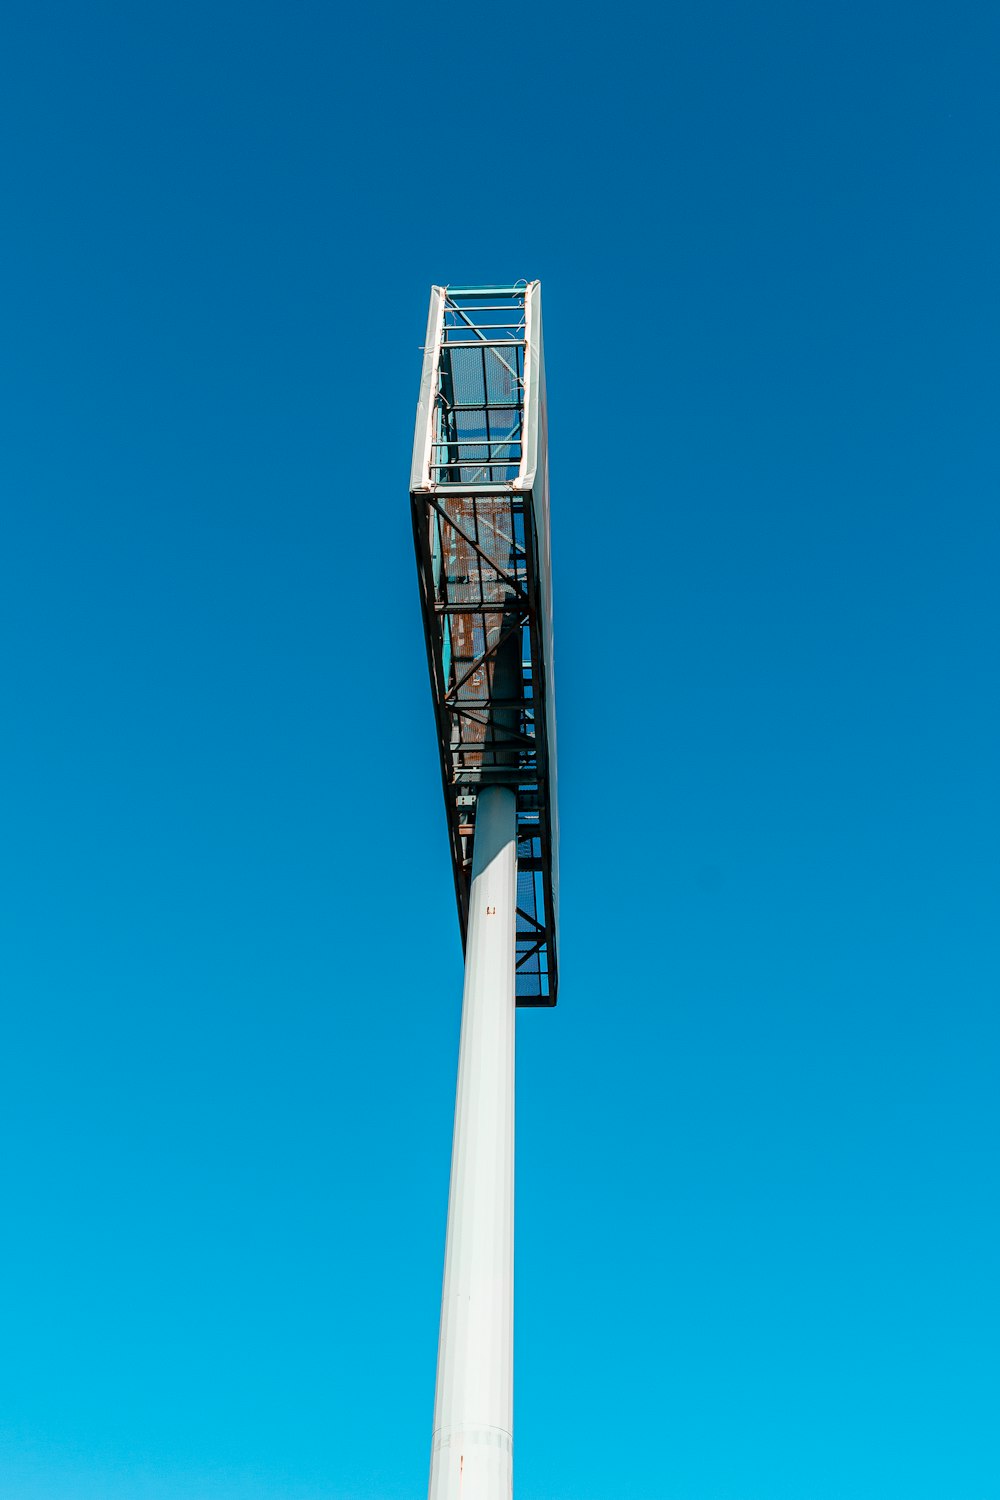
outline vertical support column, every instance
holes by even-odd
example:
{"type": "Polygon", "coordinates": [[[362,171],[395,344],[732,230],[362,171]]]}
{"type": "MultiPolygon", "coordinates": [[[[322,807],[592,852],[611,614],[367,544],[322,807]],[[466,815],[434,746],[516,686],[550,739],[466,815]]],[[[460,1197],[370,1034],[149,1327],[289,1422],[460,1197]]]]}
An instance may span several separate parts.
{"type": "Polygon", "coordinates": [[[513,1234],[516,840],[516,795],[509,787],[489,786],[478,796],[466,953],[466,961],[429,1492],[429,1500],[510,1500],[512,1489],[513,1326],[513,1234]]]}

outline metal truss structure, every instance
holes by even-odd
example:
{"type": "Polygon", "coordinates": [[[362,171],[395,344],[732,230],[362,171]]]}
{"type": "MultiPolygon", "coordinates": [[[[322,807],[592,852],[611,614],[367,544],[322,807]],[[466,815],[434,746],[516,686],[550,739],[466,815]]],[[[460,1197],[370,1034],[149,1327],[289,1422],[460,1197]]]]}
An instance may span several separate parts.
{"type": "Polygon", "coordinates": [[[516,996],[518,1006],[554,1006],[557,992],[557,833],[547,461],[547,431],[539,282],[503,287],[436,287],[432,289],[410,484],[413,526],[459,917],[465,943],[478,791],[488,784],[515,789],[517,812],[516,996]]]}

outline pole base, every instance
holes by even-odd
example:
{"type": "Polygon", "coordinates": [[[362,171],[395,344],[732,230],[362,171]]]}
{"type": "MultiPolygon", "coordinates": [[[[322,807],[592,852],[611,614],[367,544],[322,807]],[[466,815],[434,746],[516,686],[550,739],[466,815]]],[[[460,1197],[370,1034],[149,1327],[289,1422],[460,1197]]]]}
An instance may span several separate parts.
{"type": "Polygon", "coordinates": [[[512,1435],[496,1427],[465,1427],[437,1432],[433,1436],[429,1493],[429,1500],[512,1500],[512,1435]]]}

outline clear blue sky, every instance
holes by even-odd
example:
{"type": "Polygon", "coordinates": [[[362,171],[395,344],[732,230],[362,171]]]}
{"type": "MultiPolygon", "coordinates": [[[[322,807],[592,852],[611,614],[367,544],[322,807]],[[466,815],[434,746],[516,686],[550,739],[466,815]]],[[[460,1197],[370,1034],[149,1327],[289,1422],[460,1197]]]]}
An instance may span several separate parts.
{"type": "Polygon", "coordinates": [[[0,1492],[4,1500],[422,1500],[426,1482],[462,978],[405,493],[429,283],[543,279],[551,421],[562,842],[561,1005],[519,1018],[517,1500],[992,1500],[1000,1494],[998,979],[998,210],[1000,14],[993,5],[734,3],[499,10],[8,0],[0,29],[2,644],[0,1492]]]}

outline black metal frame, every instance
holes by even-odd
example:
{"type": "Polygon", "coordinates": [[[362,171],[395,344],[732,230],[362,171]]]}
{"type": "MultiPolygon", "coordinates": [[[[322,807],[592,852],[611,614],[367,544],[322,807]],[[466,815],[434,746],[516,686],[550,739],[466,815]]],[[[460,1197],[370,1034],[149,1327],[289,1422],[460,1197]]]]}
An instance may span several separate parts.
{"type": "Polygon", "coordinates": [[[413,531],[459,918],[464,943],[467,926],[477,790],[486,783],[510,785],[517,793],[518,867],[516,990],[518,1006],[552,1006],[556,1003],[557,969],[552,857],[554,810],[552,806],[537,521],[531,489],[517,488],[525,446],[525,292],[490,289],[461,293],[445,290],[432,380],[431,430],[426,478],[411,490],[413,531]],[[455,357],[453,350],[475,348],[478,356],[455,357]]]}

